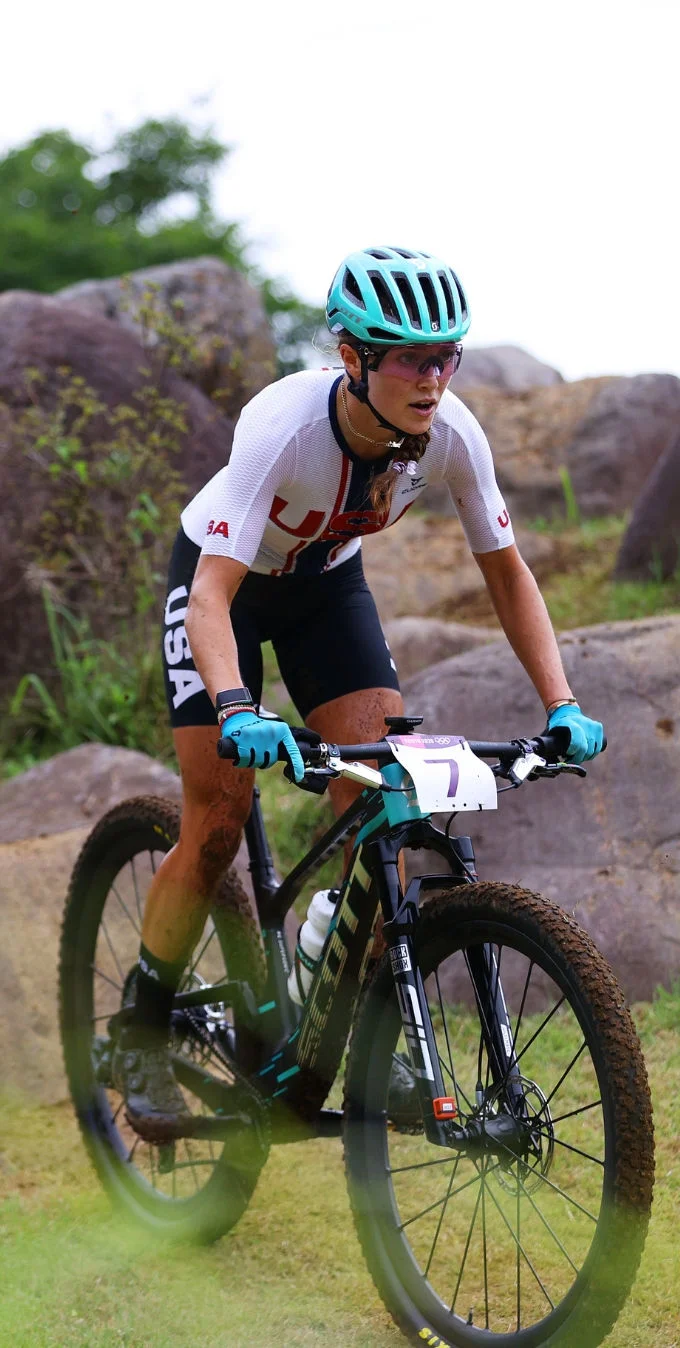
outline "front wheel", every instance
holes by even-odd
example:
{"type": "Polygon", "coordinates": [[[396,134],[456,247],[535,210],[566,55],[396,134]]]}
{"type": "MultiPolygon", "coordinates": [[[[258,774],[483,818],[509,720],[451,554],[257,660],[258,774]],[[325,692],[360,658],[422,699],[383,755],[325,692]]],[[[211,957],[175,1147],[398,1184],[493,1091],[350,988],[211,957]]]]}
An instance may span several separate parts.
{"type": "Polygon", "coordinates": [[[393,1104],[404,1097],[405,1043],[388,956],[382,958],[357,1010],[348,1061],[345,1106],[345,1160],[353,1214],[369,1269],[385,1304],[405,1334],[415,1342],[459,1348],[595,1348],[608,1333],[630,1290],[643,1248],[653,1190],[653,1130],[650,1095],[642,1053],[625,1001],[611,970],[585,932],[561,908],[528,891],[494,882],[444,888],[422,911],[416,941],[446,1089],[457,1102],[457,1123],[476,1142],[457,1147],[437,1147],[426,1140],[421,1121],[393,1104]],[[502,986],[512,1029],[515,1093],[489,1058],[483,1012],[477,1010],[471,977],[484,948],[502,986]]]}

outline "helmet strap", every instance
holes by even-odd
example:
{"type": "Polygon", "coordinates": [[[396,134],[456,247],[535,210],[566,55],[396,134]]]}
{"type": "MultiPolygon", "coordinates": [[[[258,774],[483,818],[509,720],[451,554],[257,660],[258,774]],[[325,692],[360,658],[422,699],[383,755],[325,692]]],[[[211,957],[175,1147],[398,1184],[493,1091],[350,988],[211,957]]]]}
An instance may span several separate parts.
{"type": "Polygon", "coordinates": [[[358,349],[361,365],[360,380],[355,380],[352,375],[348,375],[348,391],[359,401],[367,406],[380,425],[401,437],[400,443],[389,442],[385,449],[397,449],[401,447],[401,442],[409,433],[388,420],[382,415],[369,399],[368,390],[369,356],[378,362],[371,367],[374,371],[378,368],[380,360],[380,354],[377,355],[368,348],[362,347],[358,349]]]}

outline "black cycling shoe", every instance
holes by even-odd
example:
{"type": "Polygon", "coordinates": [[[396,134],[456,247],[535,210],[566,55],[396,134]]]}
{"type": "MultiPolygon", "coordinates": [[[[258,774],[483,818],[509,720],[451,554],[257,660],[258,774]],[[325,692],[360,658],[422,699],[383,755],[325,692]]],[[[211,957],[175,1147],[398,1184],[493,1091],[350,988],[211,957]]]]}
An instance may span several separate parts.
{"type": "Polygon", "coordinates": [[[193,1117],[187,1107],[174,1075],[167,1044],[155,1044],[150,1046],[126,1045],[123,1039],[114,1051],[111,1069],[113,1085],[124,1096],[127,1120],[143,1140],[159,1143],[166,1143],[187,1134],[193,1117]]]}

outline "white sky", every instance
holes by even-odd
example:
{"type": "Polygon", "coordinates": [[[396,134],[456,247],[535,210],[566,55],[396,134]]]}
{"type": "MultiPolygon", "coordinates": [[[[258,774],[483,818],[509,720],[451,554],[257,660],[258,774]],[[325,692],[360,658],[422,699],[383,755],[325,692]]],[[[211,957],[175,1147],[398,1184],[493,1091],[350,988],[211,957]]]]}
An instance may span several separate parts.
{"type": "Polygon", "coordinates": [[[37,0],[3,14],[3,77],[0,92],[0,151],[19,144],[42,129],[62,126],[96,146],[147,116],[184,115],[235,147],[216,183],[216,207],[225,218],[241,220],[254,259],[270,274],[284,276],[304,298],[321,303],[341,256],[356,247],[385,242],[440,252],[460,274],[472,303],[471,345],[517,342],[573,379],[590,374],[680,370],[679,113],[680,0],[495,0],[425,5],[415,0],[362,0],[330,6],[323,0],[254,3],[121,0],[108,8],[77,0],[37,0]]]}

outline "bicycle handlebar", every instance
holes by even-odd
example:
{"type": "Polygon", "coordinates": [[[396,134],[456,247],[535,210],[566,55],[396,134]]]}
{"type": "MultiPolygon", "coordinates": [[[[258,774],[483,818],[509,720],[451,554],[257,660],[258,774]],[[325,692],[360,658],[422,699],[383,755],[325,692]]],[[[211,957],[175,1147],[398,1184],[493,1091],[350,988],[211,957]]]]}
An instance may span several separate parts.
{"type": "MultiPolygon", "coordinates": [[[[498,742],[482,741],[468,741],[471,752],[481,758],[491,758],[511,762],[529,749],[553,764],[566,754],[569,744],[569,731],[563,726],[537,737],[498,742]]],[[[322,745],[305,729],[291,728],[306,766],[312,767],[325,762],[329,749],[333,756],[343,761],[366,760],[377,761],[379,767],[395,760],[389,742],[384,739],[378,742],[347,745],[322,745]]],[[[226,736],[218,741],[217,750],[219,757],[234,761],[237,756],[236,743],[226,736]]],[[[288,756],[281,747],[278,755],[279,761],[288,762],[288,756]]],[[[606,748],[606,739],[602,748],[606,748]]]]}

